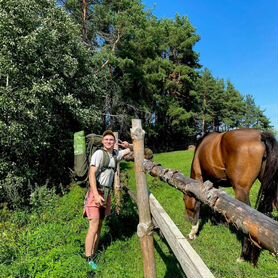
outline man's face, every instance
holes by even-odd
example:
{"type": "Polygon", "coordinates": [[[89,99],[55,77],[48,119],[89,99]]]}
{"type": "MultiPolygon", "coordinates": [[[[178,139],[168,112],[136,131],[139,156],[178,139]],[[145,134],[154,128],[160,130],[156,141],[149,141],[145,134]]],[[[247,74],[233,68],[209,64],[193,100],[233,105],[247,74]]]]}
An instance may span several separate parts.
{"type": "Polygon", "coordinates": [[[113,150],[115,142],[115,140],[113,136],[108,134],[109,135],[104,136],[102,140],[102,143],[105,149],[109,150],[113,150]]]}

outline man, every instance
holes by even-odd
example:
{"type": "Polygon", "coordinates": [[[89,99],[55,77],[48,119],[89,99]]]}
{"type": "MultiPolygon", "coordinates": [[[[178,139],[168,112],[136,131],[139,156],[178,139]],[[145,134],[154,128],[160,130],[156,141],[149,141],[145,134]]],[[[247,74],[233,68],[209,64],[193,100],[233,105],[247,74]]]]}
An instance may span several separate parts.
{"type": "Polygon", "coordinates": [[[95,152],[92,156],[90,164],[89,175],[90,190],[89,190],[85,207],[85,214],[89,221],[89,227],[85,242],[85,255],[92,270],[97,270],[98,268],[97,264],[93,261],[93,257],[95,256],[99,241],[103,219],[111,213],[111,198],[110,193],[113,186],[114,176],[116,168],[116,162],[121,160],[126,154],[130,153],[132,145],[125,141],[117,144],[124,149],[119,151],[113,150],[116,142],[114,134],[111,130],[108,130],[103,133],[102,145],[103,143],[103,148],[95,152]],[[108,153],[109,161],[108,167],[103,169],[103,163],[108,153]]]}

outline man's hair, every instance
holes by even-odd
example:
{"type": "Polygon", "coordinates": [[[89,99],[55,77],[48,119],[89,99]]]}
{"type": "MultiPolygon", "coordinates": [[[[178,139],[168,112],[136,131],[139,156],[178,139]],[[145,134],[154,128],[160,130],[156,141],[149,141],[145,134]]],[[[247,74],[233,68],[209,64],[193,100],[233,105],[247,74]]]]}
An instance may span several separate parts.
{"type": "Polygon", "coordinates": [[[114,140],[116,140],[115,136],[112,130],[107,130],[103,133],[102,137],[103,135],[103,138],[108,135],[109,135],[113,136],[114,140]]]}

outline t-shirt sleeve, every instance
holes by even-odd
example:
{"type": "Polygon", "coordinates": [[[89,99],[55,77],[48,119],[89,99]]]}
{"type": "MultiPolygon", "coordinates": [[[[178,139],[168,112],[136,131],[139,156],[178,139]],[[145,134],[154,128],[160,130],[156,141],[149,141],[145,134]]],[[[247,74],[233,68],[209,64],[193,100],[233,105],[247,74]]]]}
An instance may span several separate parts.
{"type": "Polygon", "coordinates": [[[91,158],[90,165],[91,166],[95,166],[96,168],[100,167],[98,166],[101,165],[103,159],[103,155],[102,150],[98,150],[95,152],[94,153],[91,158]]]}
{"type": "Polygon", "coordinates": [[[128,147],[127,149],[119,150],[117,154],[117,161],[120,161],[123,157],[129,153],[130,153],[130,149],[128,147]]]}

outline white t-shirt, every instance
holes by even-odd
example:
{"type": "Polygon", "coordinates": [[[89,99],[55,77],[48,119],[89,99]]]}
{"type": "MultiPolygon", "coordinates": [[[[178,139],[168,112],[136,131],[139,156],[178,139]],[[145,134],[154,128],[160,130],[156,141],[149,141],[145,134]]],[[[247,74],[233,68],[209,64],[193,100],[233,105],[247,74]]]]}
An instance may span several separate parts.
{"type": "MultiPolygon", "coordinates": [[[[98,182],[103,186],[112,187],[114,179],[115,160],[112,155],[108,151],[107,153],[109,154],[110,160],[108,167],[111,167],[112,169],[109,168],[100,173],[101,167],[98,166],[103,165],[103,158],[104,160],[103,154],[103,150],[97,150],[92,156],[90,164],[90,166],[94,166],[98,169],[97,170],[96,174],[98,182]]],[[[115,156],[117,161],[120,161],[123,157],[124,156],[130,152],[130,149],[125,149],[117,151],[115,149],[114,152],[116,152],[116,156],[115,156]]]]}

